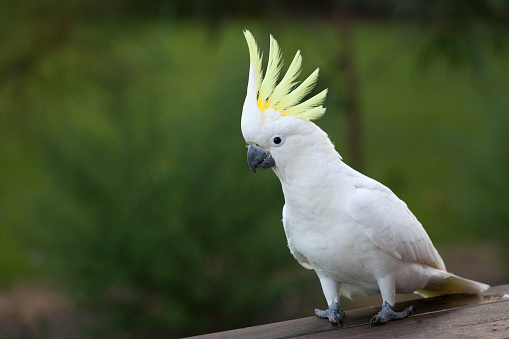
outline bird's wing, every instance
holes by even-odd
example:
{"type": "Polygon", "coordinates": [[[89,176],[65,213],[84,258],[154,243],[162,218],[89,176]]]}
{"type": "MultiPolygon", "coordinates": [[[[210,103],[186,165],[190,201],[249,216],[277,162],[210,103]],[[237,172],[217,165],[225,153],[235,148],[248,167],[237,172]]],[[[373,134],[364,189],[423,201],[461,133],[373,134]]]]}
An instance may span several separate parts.
{"type": "Polygon", "coordinates": [[[349,200],[348,209],[350,214],[364,229],[377,246],[397,258],[409,262],[418,262],[427,264],[438,269],[445,270],[444,263],[421,224],[408,208],[406,204],[395,195],[390,189],[371,179],[361,184],[356,184],[354,192],[349,200]]]}

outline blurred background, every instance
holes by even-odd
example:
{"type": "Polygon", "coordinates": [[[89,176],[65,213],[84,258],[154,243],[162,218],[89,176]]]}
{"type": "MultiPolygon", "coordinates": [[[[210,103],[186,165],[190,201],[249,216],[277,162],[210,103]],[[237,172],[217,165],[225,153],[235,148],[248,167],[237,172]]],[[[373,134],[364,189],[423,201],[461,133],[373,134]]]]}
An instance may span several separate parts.
{"type": "MultiPolygon", "coordinates": [[[[317,277],[298,265],[288,250],[281,220],[283,198],[278,178],[269,170],[253,175],[246,164],[246,151],[239,124],[246,87],[249,59],[242,29],[251,29],[267,57],[270,32],[279,40],[287,66],[298,48],[303,53],[303,78],[319,66],[321,71],[316,91],[328,88],[327,113],[316,123],[328,133],[346,163],[389,186],[423,223],[451,272],[492,284],[509,283],[509,271],[509,0],[356,0],[278,1],[88,0],[0,1],[0,337],[10,338],[168,338],[205,333],[313,315],[314,307],[327,307],[317,277]]],[[[368,299],[342,300],[345,309],[380,303],[380,298],[368,299]]]]}

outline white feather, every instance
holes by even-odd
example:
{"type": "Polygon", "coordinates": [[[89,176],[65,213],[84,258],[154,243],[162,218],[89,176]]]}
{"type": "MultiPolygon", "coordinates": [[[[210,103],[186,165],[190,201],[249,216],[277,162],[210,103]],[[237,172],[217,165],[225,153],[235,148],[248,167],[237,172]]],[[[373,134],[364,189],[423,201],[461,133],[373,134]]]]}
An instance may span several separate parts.
{"type": "MultiPolygon", "coordinates": [[[[271,36],[271,48],[267,73],[260,90],[261,97],[268,101],[271,93],[278,106],[278,111],[271,107],[262,112],[255,102],[254,76],[256,67],[250,67],[250,82],[243,112],[241,128],[246,141],[268,151],[275,162],[274,171],[281,181],[285,202],[283,210],[283,223],[290,250],[298,262],[306,268],[315,270],[319,278],[328,304],[338,300],[340,294],[349,297],[354,294],[370,294],[381,293],[383,300],[394,306],[395,293],[411,293],[415,291],[428,296],[449,293],[478,293],[487,289],[488,285],[459,277],[447,272],[443,261],[423,227],[404,202],[397,197],[389,188],[345,165],[324,131],[308,120],[320,116],[325,109],[320,104],[325,97],[326,90],[299,105],[300,100],[308,93],[316,82],[318,70],[296,88],[289,92],[300,68],[299,52],[282,81],[283,85],[274,87],[280,68],[280,51],[275,41],[271,36]],[[275,135],[285,141],[276,145],[271,143],[275,135]]],[[[252,58],[257,62],[258,50],[251,40],[250,47],[252,58]]]]}
{"type": "MultiPolygon", "coordinates": [[[[383,299],[394,305],[394,293],[411,293],[417,290],[422,294],[465,293],[480,292],[486,289],[487,285],[455,276],[447,272],[444,263],[422,226],[405,204],[388,188],[344,164],[325,134],[315,124],[303,120],[299,122],[287,120],[290,126],[285,127],[287,139],[285,146],[270,150],[277,164],[274,170],[281,182],[285,199],[283,218],[284,227],[290,249],[297,260],[305,267],[314,269],[321,280],[330,279],[338,284],[340,293],[347,297],[356,294],[368,295],[382,292],[383,299]]],[[[324,291],[325,296],[330,295],[330,291],[324,291]]]]}

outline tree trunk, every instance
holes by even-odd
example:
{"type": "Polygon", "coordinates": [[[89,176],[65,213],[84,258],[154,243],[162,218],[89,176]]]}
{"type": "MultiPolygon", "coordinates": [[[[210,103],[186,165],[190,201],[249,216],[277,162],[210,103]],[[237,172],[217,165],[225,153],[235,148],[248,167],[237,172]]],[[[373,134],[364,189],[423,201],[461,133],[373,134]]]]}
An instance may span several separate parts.
{"type": "Polygon", "coordinates": [[[338,59],[340,68],[344,83],[344,100],[345,110],[347,117],[347,143],[348,161],[351,166],[360,171],[364,170],[363,148],[362,117],[359,105],[359,81],[355,66],[353,34],[353,28],[351,22],[348,0],[337,0],[335,4],[337,21],[339,34],[340,50],[338,59]]]}

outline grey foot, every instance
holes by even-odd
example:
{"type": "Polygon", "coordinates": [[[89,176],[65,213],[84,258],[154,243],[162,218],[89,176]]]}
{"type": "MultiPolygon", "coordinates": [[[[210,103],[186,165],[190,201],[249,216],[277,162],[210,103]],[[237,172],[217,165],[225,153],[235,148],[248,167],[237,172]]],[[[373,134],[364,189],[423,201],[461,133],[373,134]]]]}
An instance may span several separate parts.
{"type": "Polygon", "coordinates": [[[415,309],[412,305],[401,312],[394,311],[394,307],[390,305],[387,301],[384,301],[381,309],[378,314],[373,317],[370,322],[370,326],[387,323],[390,320],[398,320],[406,318],[410,315],[415,313],[415,309]]]}
{"type": "Polygon", "coordinates": [[[321,318],[328,319],[331,323],[340,325],[343,323],[343,319],[345,315],[344,311],[340,308],[338,301],[334,301],[328,309],[324,311],[323,310],[315,309],[315,315],[321,318]]]}

